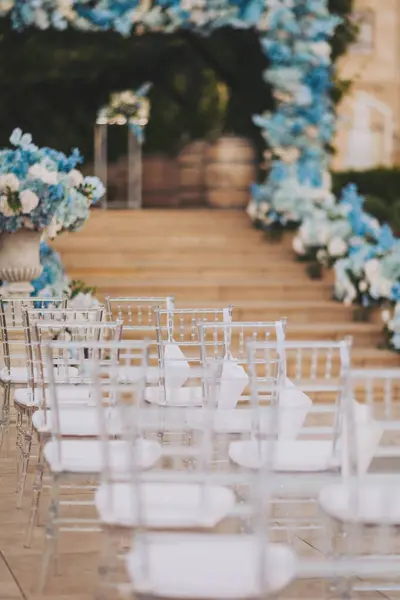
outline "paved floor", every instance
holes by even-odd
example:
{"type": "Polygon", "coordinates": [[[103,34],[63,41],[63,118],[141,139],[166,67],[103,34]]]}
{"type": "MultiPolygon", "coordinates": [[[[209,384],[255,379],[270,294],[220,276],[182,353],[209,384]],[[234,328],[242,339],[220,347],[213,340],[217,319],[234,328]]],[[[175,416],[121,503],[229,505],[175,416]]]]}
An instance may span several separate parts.
{"type": "MultiPolygon", "coordinates": [[[[29,511],[32,480],[32,473],[30,473],[25,501],[22,510],[16,510],[15,503],[16,461],[14,447],[14,436],[11,432],[8,457],[3,450],[0,459],[0,600],[36,600],[40,597],[36,594],[44,544],[44,527],[36,527],[32,549],[25,549],[23,543],[29,511]]],[[[61,560],[60,564],[61,574],[50,578],[43,597],[46,600],[88,600],[93,598],[97,579],[97,567],[101,542],[101,533],[74,533],[66,532],[61,534],[60,545],[61,560]]],[[[324,543],[320,531],[293,531],[290,540],[300,557],[323,560],[322,548],[324,543]]],[[[287,600],[306,599],[339,598],[337,594],[326,594],[326,586],[323,581],[313,580],[304,580],[292,584],[280,598],[287,600]]],[[[369,592],[361,594],[354,594],[353,598],[377,599],[388,598],[392,599],[400,597],[392,593],[369,592]]],[[[308,508],[296,509],[291,515],[309,518],[315,513],[315,507],[309,506],[308,508]]],[[[278,507],[276,514],[276,523],[280,525],[282,516],[282,507],[278,507]]],[[[276,537],[285,539],[285,534],[277,530],[276,537]]],[[[42,512],[46,513],[46,506],[42,512]]]]}

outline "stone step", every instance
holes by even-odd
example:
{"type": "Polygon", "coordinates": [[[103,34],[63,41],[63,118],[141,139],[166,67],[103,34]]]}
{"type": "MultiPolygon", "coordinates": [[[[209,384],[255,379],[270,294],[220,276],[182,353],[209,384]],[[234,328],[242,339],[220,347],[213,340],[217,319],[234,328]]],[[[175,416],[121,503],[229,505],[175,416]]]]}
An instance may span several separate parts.
{"type": "Polygon", "coordinates": [[[257,279],[222,281],[224,282],[208,280],[202,281],[198,279],[190,280],[168,280],[164,282],[159,280],[134,280],[128,281],[124,278],[119,276],[111,277],[100,277],[88,275],[85,280],[88,285],[97,287],[98,294],[102,297],[106,295],[134,297],[147,296],[162,296],[173,295],[181,304],[187,300],[221,300],[230,303],[232,298],[238,300],[271,300],[280,301],[297,299],[302,300],[329,300],[332,295],[332,286],[325,282],[314,282],[305,284],[303,279],[257,279]]]}

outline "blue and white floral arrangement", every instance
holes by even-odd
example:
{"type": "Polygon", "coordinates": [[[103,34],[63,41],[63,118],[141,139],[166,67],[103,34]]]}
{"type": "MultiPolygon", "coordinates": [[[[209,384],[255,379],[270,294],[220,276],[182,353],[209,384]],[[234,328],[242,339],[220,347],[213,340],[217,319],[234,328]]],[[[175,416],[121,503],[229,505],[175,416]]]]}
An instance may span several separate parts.
{"type": "Polygon", "coordinates": [[[63,231],[76,231],[87,221],[91,204],[102,198],[105,188],[97,177],[84,177],[76,167],[83,160],[78,150],[74,149],[69,156],[49,148],[40,148],[33,144],[31,135],[15,129],[9,139],[14,148],[0,150],[0,232],[14,233],[21,229],[41,231],[51,239],[63,231]]]}
{"type": "Polygon", "coordinates": [[[127,125],[134,133],[141,144],[144,140],[144,129],[148,122],[150,114],[150,100],[146,97],[152,85],[147,83],[135,91],[129,90],[112,94],[109,102],[107,106],[100,109],[97,116],[96,123],[100,125],[127,125]]]}
{"type": "Polygon", "coordinates": [[[58,253],[44,241],[40,246],[40,261],[43,267],[41,275],[36,279],[31,282],[34,289],[32,293],[34,297],[46,298],[59,297],[63,296],[69,299],[69,306],[72,308],[78,308],[87,309],[98,305],[98,301],[95,296],[95,288],[87,286],[82,281],[71,281],[67,276],[62,265],[61,259],[58,253]]]}
{"type": "Polygon", "coordinates": [[[254,123],[259,126],[269,148],[264,156],[272,164],[264,184],[252,186],[252,200],[248,208],[249,216],[265,229],[277,226],[283,228],[301,223],[317,207],[331,206],[332,199],[327,146],[331,141],[335,130],[335,117],[329,92],[332,84],[332,72],[330,40],[341,19],[329,12],[327,0],[292,0],[288,2],[278,1],[270,4],[268,15],[267,33],[261,40],[262,47],[271,64],[264,77],[272,86],[276,104],[275,112],[254,116],[254,123]]]}

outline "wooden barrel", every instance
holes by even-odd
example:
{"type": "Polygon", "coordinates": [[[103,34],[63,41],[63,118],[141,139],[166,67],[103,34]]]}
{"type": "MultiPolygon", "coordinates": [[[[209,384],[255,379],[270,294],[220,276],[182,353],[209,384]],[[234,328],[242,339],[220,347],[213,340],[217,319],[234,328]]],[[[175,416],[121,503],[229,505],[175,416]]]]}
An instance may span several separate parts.
{"type": "Polygon", "coordinates": [[[208,143],[202,140],[198,140],[191,143],[184,147],[178,156],[179,178],[179,191],[178,193],[180,206],[200,206],[205,205],[205,165],[206,155],[209,145],[208,143]]]}
{"type": "Polygon", "coordinates": [[[250,199],[249,185],[256,180],[255,157],[254,148],[248,140],[244,138],[227,136],[221,138],[208,148],[206,159],[206,198],[208,206],[219,208],[241,208],[246,207],[250,199]]]}
{"type": "Polygon", "coordinates": [[[170,157],[160,154],[148,155],[143,157],[142,195],[144,207],[174,207],[178,206],[178,195],[179,173],[176,160],[170,157]]]}

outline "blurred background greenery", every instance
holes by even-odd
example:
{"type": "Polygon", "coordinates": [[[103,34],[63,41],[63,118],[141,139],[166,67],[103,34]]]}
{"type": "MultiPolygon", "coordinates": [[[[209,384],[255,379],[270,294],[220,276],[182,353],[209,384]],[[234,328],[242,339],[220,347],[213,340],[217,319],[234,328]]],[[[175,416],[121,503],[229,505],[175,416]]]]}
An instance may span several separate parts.
{"type": "MultiPolygon", "coordinates": [[[[128,38],[112,32],[46,31],[31,29],[21,33],[13,31],[8,19],[1,19],[0,27],[0,145],[6,145],[11,131],[16,125],[31,133],[38,144],[56,147],[66,151],[75,146],[79,147],[89,163],[93,157],[93,126],[98,109],[105,104],[113,91],[136,88],[147,80],[154,84],[150,93],[151,117],[146,132],[144,151],[175,154],[187,143],[196,139],[213,139],[224,132],[245,136],[252,141],[260,159],[264,146],[259,129],[252,124],[252,115],[273,108],[271,90],[261,75],[269,64],[260,47],[255,29],[239,30],[223,27],[206,38],[185,30],[172,34],[149,34],[128,38]]],[[[332,41],[334,60],[342,54],[353,37],[355,30],[349,18],[352,0],[330,0],[330,9],[345,18],[332,41]]],[[[126,133],[120,128],[111,128],[109,156],[112,161],[126,153],[126,133]]],[[[347,82],[336,81],[332,94],[336,101],[347,88],[347,82]]]]}

